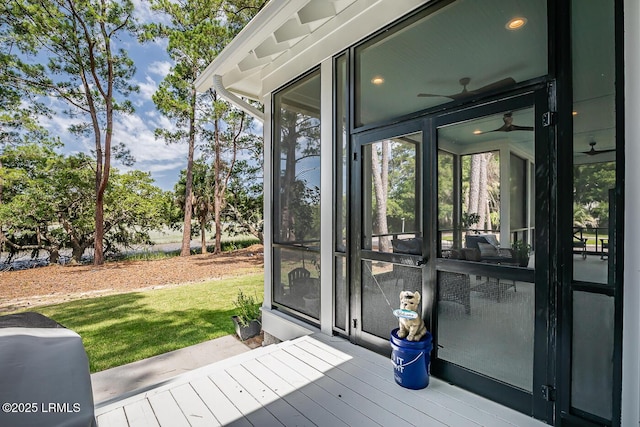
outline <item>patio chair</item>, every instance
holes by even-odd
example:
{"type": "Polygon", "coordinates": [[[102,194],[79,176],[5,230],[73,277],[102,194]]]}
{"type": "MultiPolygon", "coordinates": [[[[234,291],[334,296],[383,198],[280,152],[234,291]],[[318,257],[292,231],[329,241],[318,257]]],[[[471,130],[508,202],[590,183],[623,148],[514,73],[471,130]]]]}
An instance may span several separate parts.
{"type": "Polygon", "coordinates": [[[511,263],[515,262],[513,251],[509,248],[500,248],[499,243],[495,235],[491,234],[479,234],[477,235],[467,235],[465,238],[465,247],[463,251],[467,260],[474,261],[480,261],[492,263],[511,263]]]}
{"type": "Polygon", "coordinates": [[[586,248],[587,244],[586,246],[587,239],[579,237],[574,234],[574,238],[573,243],[574,252],[577,250],[580,254],[581,252],[582,259],[586,259],[587,255],[586,248]]]}
{"type": "Polygon", "coordinates": [[[289,295],[300,298],[308,293],[310,273],[308,270],[302,267],[298,267],[290,271],[288,275],[289,295]]]}
{"type": "MultiPolygon", "coordinates": [[[[468,274],[456,273],[442,271],[439,274],[438,290],[439,296],[439,300],[456,302],[464,306],[466,314],[470,314],[470,280],[468,274]]],[[[405,290],[413,290],[422,288],[422,273],[419,268],[397,265],[393,265],[393,271],[397,281],[401,279],[405,290]]],[[[392,242],[394,253],[421,254],[422,242],[420,237],[405,239],[394,239],[392,242]]]]}
{"type": "Polygon", "coordinates": [[[470,279],[468,274],[440,271],[438,274],[438,301],[451,301],[463,305],[467,315],[469,315],[471,310],[470,303],[470,279]]]}

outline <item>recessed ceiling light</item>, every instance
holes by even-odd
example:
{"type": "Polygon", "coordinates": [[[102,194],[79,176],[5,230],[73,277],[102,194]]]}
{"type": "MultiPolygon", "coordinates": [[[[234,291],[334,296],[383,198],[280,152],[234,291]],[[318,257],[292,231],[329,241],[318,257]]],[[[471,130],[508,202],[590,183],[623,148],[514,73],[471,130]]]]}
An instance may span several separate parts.
{"type": "Polygon", "coordinates": [[[380,85],[384,83],[384,78],[380,76],[376,76],[371,79],[371,82],[376,85],[380,85]]]}
{"type": "Polygon", "coordinates": [[[505,26],[508,30],[517,30],[521,28],[526,25],[527,21],[528,20],[524,17],[515,17],[510,20],[509,20],[505,26]]]}
{"type": "Polygon", "coordinates": [[[478,135],[482,133],[482,131],[480,130],[474,130],[473,133],[474,135],[478,135]]]}
{"type": "Polygon", "coordinates": [[[578,115],[578,112],[576,111],[572,111],[572,115],[574,116],[578,115]]]}

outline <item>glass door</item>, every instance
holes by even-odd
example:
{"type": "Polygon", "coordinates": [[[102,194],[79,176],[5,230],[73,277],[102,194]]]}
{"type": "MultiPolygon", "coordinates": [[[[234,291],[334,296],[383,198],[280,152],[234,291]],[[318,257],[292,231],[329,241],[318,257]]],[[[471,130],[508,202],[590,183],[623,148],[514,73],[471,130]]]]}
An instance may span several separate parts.
{"type": "Polygon", "coordinates": [[[548,249],[548,222],[545,218],[548,204],[544,202],[548,176],[548,147],[544,130],[539,125],[546,103],[545,90],[537,95],[533,93],[484,107],[453,113],[435,120],[433,131],[437,142],[437,236],[436,240],[437,272],[437,298],[434,333],[437,345],[433,371],[444,378],[526,413],[546,419],[553,396],[553,385],[547,381],[549,353],[547,346],[552,329],[548,309],[550,291],[548,249]],[[537,188],[543,190],[537,198],[537,188]]]}
{"type": "MultiPolygon", "coordinates": [[[[398,327],[398,320],[393,314],[393,310],[399,307],[399,293],[404,290],[419,291],[424,302],[423,271],[425,262],[426,244],[423,232],[423,141],[422,120],[357,136],[354,140],[353,158],[355,175],[352,208],[358,224],[354,224],[353,240],[354,244],[352,280],[352,339],[358,343],[387,353],[389,346],[389,337],[391,330],[398,327]]],[[[423,301],[420,312],[424,314],[425,306],[423,301]]]]}

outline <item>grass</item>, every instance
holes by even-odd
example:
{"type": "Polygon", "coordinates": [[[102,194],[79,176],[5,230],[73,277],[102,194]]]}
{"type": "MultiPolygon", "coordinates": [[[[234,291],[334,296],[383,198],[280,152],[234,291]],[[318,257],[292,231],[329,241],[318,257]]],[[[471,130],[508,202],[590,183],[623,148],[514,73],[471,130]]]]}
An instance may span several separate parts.
{"type": "Polygon", "coordinates": [[[263,297],[263,273],[182,286],[175,288],[116,295],[76,301],[55,305],[40,307],[38,311],[76,332],[81,336],[90,361],[91,372],[97,372],[230,334],[235,332],[231,317],[236,311],[233,304],[239,290],[250,295],[256,295],[260,302],[263,297]]]}

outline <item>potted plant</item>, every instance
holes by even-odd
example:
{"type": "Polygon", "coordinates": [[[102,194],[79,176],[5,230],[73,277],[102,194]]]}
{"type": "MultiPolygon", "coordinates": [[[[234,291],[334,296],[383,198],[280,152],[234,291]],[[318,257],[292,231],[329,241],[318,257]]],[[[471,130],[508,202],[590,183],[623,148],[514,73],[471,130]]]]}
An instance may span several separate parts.
{"type": "Polygon", "coordinates": [[[528,266],[531,249],[531,245],[527,243],[523,240],[519,240],[514,242],[513,242],[512,246],[513,256],[516,261],[519,265],[519,266],[524,267],[528,266]]]}
{"type": "Polygon", "coordinates": [[[231,317],[234,322],[236,333],[242,341],[244,341],[259,334],[261,329],[261,317],[260,304],[254,296],[246,295],[240,289],[236,299],[233,303],[237,310],[237,314],[231,317]]]}

